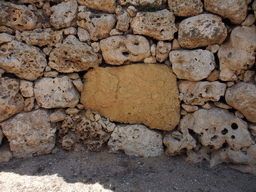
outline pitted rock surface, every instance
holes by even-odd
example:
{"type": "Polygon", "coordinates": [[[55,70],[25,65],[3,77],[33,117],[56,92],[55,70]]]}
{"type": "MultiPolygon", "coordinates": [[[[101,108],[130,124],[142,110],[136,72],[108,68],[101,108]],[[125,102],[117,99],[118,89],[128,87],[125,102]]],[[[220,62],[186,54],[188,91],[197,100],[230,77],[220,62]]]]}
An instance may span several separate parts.
{"type": "Polygon", "coordinates": [[[145,6],[154,7],[158,7],[162,5],[162,3],[166,0],[118,0],[121,5],[128,5],[130,4],[136,6],[142,6],[147,7],[145,6]]]}
{"type": "Polygon", "coordinates": [[[81,5],[85,5],[87,7],[98,10],[105,12],[113,13],[115,12],[116,4],[116,0],[78,0],[78,3],[81,5]]]}
{"type": "Polygon", "coordinates": [[[131,65],[113,68],[114,67],[102,68],[97,68],[88,72],[85,76],[85,83],[81,98],[81,102],[85,107],[85,109],[90,109],[98,112],[103,116],[117,122],[133,124],[144,124],[152,129],[171,130],[179,123],[180,111],[180,107],[178,97],[178,91],[176,83],[176,77],[170,68],[164,65],[150,64],[134,64],[136,65],[131,65]]]}
{"type": "Polygon", "coordinates": [[[0,33],[0,45],[4,43],[10,42],[15,39],[15,37],[7,33],[0,33]]]}
{"type": "Polygon", "coordinates": [[[198,15],[202,13],[203,11],[203,4],[201,0],[168,0],[169,9],[175,14],[173,15],[184,17],[188,17],[198,15]]]}

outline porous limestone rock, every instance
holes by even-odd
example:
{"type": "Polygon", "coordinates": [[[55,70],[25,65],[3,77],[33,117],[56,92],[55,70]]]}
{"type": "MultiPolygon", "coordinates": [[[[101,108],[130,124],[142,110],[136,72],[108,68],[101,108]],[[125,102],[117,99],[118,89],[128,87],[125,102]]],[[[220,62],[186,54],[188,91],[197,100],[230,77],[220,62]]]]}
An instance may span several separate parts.
{"type": "Polygon", "coordinates": [[[32,31],[24,31],[19,35],[21,35],[21,39],[27,43],[25,44],[39,46],[41,47],[46,46],[54,46],[62,41],[63,39],[62,31],[54,31],[50,28],[46,28],[48,29],[36,29],[32,31]]]}
{"type": "Polygon", "coordinates": [[[152,129],[157,129],[170,131],[179,123],[180,113],[180,106],[178,98],[178,91],[176,83],[176,77],[168,66],[164,65],[150,64],[137,64],[133,65],[127,65],[120,67],[112,68],[114,67],[98,68],[91,70],[84,76],[85,80],[84,87],[81,98],[81,102],[85,107],[85,109],[90,109],[98,112],[103,116],[117,122],[133,124],[144,124],[152,129]]]}
{"type": "Polygon", "coordinates": [[[200,14],[200,15],[188,18],[182,21],[179,26],[178,39],[181,46],[181,47],[191,49],[199,47],[207,46],[213,44],[220,44],[226,39],[227,35],[227,29],[222,21],[222,18],[218,16],[211,14],[200,14]]]}
{"type": "Polygon", "coordinates": [[[50,121],[54,123],[57,122],[63,121],[66,117],[67,116],[64,109],[57,109],[57,110],[53,112],[50,116],[50,121]]]}
{"type": "Polygon", "coordinates": [[[157,61],[161,62],[165,61],[168,58],[169,54],[170,51],[172,46],[171,47],[171,43],[166,43],[162,41],[160,41],[157,43],[156,50],[156,57],[157,61]]]}
{"type": "Polygon", "coordinates": [[[63,31],[64,35],[76,35],[77,33],[77,29],[74,27],[68,27],[70,28],[65,28],[63,31]]]}
{"type": "Polygon", "coordinates": [[[78,27],[78,31],[77,34],[80,41],[82,41],[82,42],[91,40],[91,38],[90,33],[86,30],[80,27],[78,27]]]}
{"type": "Polygon", "coordinates": [[[255,71],[251,70],[246,70],[243,75],[243,80],[245,83],[252,82],[255,76],[255,71]]]}
{"type": "Polygon", "coordinates": [[[169,55],[169,59],[172,64],[173,71],[177,76],[180,79],[184,79],[192,81],[199,81],[208,77],[214,69],[215,67],[215,59],[213,54],[206,50],[199,49],[195,50],[179,50],[171,51],[169,55]]]}
{"type": "Polygon", "coordinates": [[[116,22],[116,19],[114,15],[112,14],[100,13],[84,12],[80,12],[78,15],[79,22],[78,20],[77,25],[87,30],[90,34],[91,38],[93,41],[97,41],[98,39],[102,39],[108,37],[110,32],[114,27],[116,22]]]}
{"type": "Polygon", "coordinates": [[[24,104],[24,100],[22,96],[19,92],[20,85],[18,80],[13,78],[3,77],[4,78],[0,78],[0,122],[1,122],[9,118],[15,114],[20,112],[23,110],[24,104]]]}
{"type": "Polygon", "coordinates": [[[29,112],[33,109],[35,105],[34,100],[35,102],[35,97],[28,97],[30,98],[26,98],[24,102],[24,110],[25,112],[29,112]]]}
{"type": "Polygon", "coordinates": [[[255,16],[254,14],[249,14],[242,24],[240,25],[245,26],[249,26],[254,25],[252,24],[256,21],[255,16]]]}
{"type": "Polygon", "coordinates": [[[208,101],[217,101],[221,98],[220,97],[225,95],[226,85],[225,83],[221,83],[217,81],[213,82],[202,81],[200,82],[180,81],[182,82],[179,82],[180,99],[184,101],[185,104],[196,105],[203,105],[208,101]]]}
{"type": "Polygon", "coordinates": [[[218,53],[218,57],[220,62],[220,76],[219,78],[223,81],[233,81],[237,80],[237,76],[241,74],[246,70],[252,68],[255,62],[256,40],[256,28],[255,26],[249,27],[244,26],[240,27],[236,27],[236,28],[232,30],[231,34],[230,39],[229,41],[221,45],[220,49],[218,53]]]}
{"type": "Polygon", "coordinates": [[[0,149],[0,163],[5,162],[11,161],[10,160],[13,156],[9,148],[9,147],[2,146],[0,149]]]}
{"type": "Polygon", "coordinates": [[[75,36],[71,35],[64,40],[64,41],[61,45],[53,50],[50,55],[49,60],[49,66],[59,72],[69,73],[83,71],[88,69],[91,67],[96,67],[101,62],[101,58],[95,53],[94,53],[92,49],[88,44],[80,42],[75,36]]]}
{"type": "Polygon", "coordinates": [[[185,104],[182,104],[182,108],[187,112],[192,113],[190,112],[194,112],[198,110],[198,106],[189,105],[185,104]]]}
{"type": "Polygon", "coordinates": [[[225,97],[226,101],[229,105],[233,107],[242,113],[247,119],[249,121],[256,123],[256,86],[253,84],[245,83],[241,82],[227,89],[225,97]]]}
{"type": "Polygon", "coordinates": [[[12,35],[14,32],[14,30],[8,27],[4,26],[0,26],[0,32],[2,33],[6,33],[12,35]]]}
{"type": "Polygon", "coordinates": [[[127,10],[126,10],[131,17],[135,17],[138,11],[134,6],[128,6],[127,10]]]}
{"type": "Polygon", "coordinates": [[[72,82],[79,92],[82,92],[83,90],[83,84],[80,78],[79,79],[73,80],[72,81],[72,82]]]}
{"type": "Polygon", "coordinates": [[[105,12],[114,13],[115,11],[116,5],[116,3],[117,5],[116,0],[78,0],[78,3],[81,5],[85,5],[86,7],[98,10],[105,12]]]}
{"type": "Polygon", "coordinates": [[[79,93],[75,88],[70,79],[66,76],[59,77],[53,78],[43,78],[35,82],[34,91],[35,97],[39,106],[45,108],[49,109],[50,108],[59,108],[74,107],[78,104],[80,95],[79,94],[79,93]]]}
{"type": "Polygon", "coordinates": [[[124,5],[128,5],[141,6],[148,7],[146,6],[153,7],[158,7],[162,5],[165,0],[118,0],[119,4],[124,5]]]}
{"type": "Polygon", "coordinates": [[[247,15],[247,5],[245,0],[204,0],[204,6],[207,11],[220,15],[221,17],[228,18],[232,23],[237,24],[241,24],[245,19],[247,15]]]}
{"type": "Polygon", "coordinates": [[[33,82],[24,80],[20,80],[20,90],[23,97],[33,97],[34,93],[33,86],[33,82]]]}
{"type": "Polygon", "coordinates": [[[183,17],[188,17],[198,15],[203,12],[203,4],[201,0],[168,0],[169,9],[174,13],[174,15],[180,16],[183,17]]]}
{"type": "Polygon", "coordinates": [[[139,156],[147,157],[154,156],[158,156],[162,154],[164,150],[163,151],[162,139],[162,135],[156,131],[150,130],[145,126],[143,125],[120,125],[115,128],[113,133],[112,133],[108,143],[108,147],[110,152],[113,152],[124,151],[124,153],[128,155],[139,156]]]}
{"type": "Polygon", "coordinates": [[[175,17],[172,12],[171,12],[166,9],[154,12],[138,12],[136,16],[137,17],[134,17],[131,23],[131,27],[133,31],[134,34],[139,34],[148,36],[158,40],[172,40],[174,37],[174,33],[177,32],[177,29],[174,22],[175,22],[175,17]]]}
{"type": "Polygon", "coordinates": [[[140,61],[149,56],[150,56],[150,48],[148,40],[145,37],[136,35],[127,35],[126,37],[124,36],[115,36],[109,37],[100,41],[100,49],[101,47],[103,57],[106,63],[110,64],[115,65],[127,64],[131,62],[136,62],[140,61]]]}
{"type": "Polygon", "coordinates": [[[5,72],[9,73],[13,73],[20,78],[28,80],[35,80],[43,75],[43,72],[47,64],[46,60],[45,55],[39,48],[32,46],[27,45],[23,43],[14,40],[10,42],[0,46],[0,67],[5,70],[5,72]]]}
{"type": "Polygon", "coordinates": [[[222,102],[214,102],[214,105],[218,107],[219,108],[226,109],[229,110],[227,109],[232,109],[232,107],[222,102]]]}
{"type": "Polygon", "coordinates": [[[11,42],[13,40],[14,40],[15,37],[7,33],[0,33],[0,45],[4,43],[11,42]]]}
{"type": "Polygon", "coordinates": [[[56,130],[55,125],[56,124],[50,123],[49,112],[45,110],[40,109],[29,112],[24,112],[20,113],[13,117],[1,123],[4,135],[6,136],[8,140],[10,145],[10,149],[12,152],[14,157],[20,158],[23,157],[31,157],[35,155],[46,154],[50,153],[55,145],[55,134],[56,130]]]}
{"type": "Polygon", "coordinates": [[[216,69],[214,70],[213,70],[209,76],[208,76],[206,80],[211,82],[216,81],[217,81],[219,77],[219,73],[216,69]]]}
{"type": "Polygon", "coordinates": [[[78,9],[77,1],[75,0],[69,0],[71,1],[63,2],[61,3],[51,7],[51,10],[52,14],[50,18],[50,22],[52,26],[53,26],[57,29],[70,27],[77,15],[77,7],[78,9]]]}
{"type": "Polygon", "coordinates": [[[117,18],[117,22],[116,29],[117,29],[124,32],[128,30],[129,28],[130,21],[131,19],[127,11],[124,11],[118,15],[117,18]]]}
{"type": "Polygon", "coordinates": [[[1,0],[0,5],[0,25],[3,25],[11,28],[15,30],[21,30],[19,31],[30,30],[35,29],[37,21],[37,17],[35,15],[29,8],[24,5],[16,5],[9,2],[2,2],[1,0]]]}

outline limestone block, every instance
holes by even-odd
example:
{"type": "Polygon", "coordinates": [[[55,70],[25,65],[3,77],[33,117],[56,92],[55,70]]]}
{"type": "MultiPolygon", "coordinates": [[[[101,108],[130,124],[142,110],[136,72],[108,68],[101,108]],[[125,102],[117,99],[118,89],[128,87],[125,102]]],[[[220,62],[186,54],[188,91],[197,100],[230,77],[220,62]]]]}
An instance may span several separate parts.
{"type": "Polygon", "coordinates": [[[0,26],[0,31],[1,33],[5,33],[10,34],[10,35],[14,33],[14,30],[8,27],[4,26],[0,26]]]}
{"type": "Polygon", "coordinates": [[[226,88],[226,84],[218,82],[219,81],[211,82],[204,81],[198,82],[182,81],[179,83],[180,99],[184,101],[185,104],[194,105],[203,105],[208,101],[218,101],[222,95],[223,96],[224,96],[226,88]]]}
{"type": "Polygon", "coordinates": [[[98,10],[105,12],[114,13],[115,11],[116,5],[116,3],[117,5],[116,0],[78,0],[78,3],[81,5],[85,5],[86,7],[98,10]]]}
{"type": "Polygon", "coordinates": [[[9,149],[6,147],[3,148],[2,146],[0,149],[0,163],[5,162],[11,161],[10,160],[13,156],[10,150],[11,149],[9,149]]]}
{"type": "Polygon", "coordinates": [[[245,19],[247,15],[247,5],[245,0],[205,0],[204,2],[204,6],[207,11],[217,14],[224,18],[228,18],[232,23],[237,24],[241,24],[245,19]]]}
{"type": "Polygon", "coordinates": [[[173,71],[177,76],[180,79],[184,79],[192,81],[199,81],[208,77],[214,69],[215,67],[215,59],[213,54],[206,50],[199,49],[195,50],[179,50],[171,51],[169,55],[169,59],[172,64],[173,71]]]}
{"type": "Polygon", "coordinates": [[[77,29],[74,27],[68,27],[70,28],[65,28],[63,32],[65,35],[76,35],[77,33],[77,29]]]}
{"type": "Polygon", "coordinates": [[[253,25],[253,24],[256,20],[254,14],[249,14],[242,24],[240,25],[245,26],[249,26],[253,25]]]}
{"type": "Polygon", "coordinates": [[[83,90],[83,84],[80,78],[79,79],[73,80],[72,81],[72,82],[79,92],[82,92],[83,90]]]}
{"type": "Polygon", "coordinates": [[[194,112],[198,110],[198,106],[189,105],[185,104],[182,104],[182,108],[187,112],[192,113],[190,112],[194,112]]]}
{"type": "Polygon", "coordinates": [[[77,15],[77,7],[78,9],[77,1],[75,0],[69,0],[71,1],[63,2],[61,3],[51,7],[51,10],[52,14],[50,18],[50,22],[52,26],[53,26],[57,29],[70,27],[77,15]]]}
{"type": "Polygon", "coordinates": [[[0,33],[0,45],[4,43],[11,42],[13,40],[14,40],[15,37],[7,33],[0,33]]]}
{"type": "Polygon", "coordinates": [[[66,117],[67,116],[64,109],[57,109],[57,110],[53,112],[50,116],[50,121],[54,123],[56,122],[63,121],[66,117]]]}
{"type": "Polygon", "coordinates": [[[23,112],[18,114],[12,118],[5,121],[1,123],[4,135],[6,136],[10,144],[10,149],[12,152],[14,157],[20,158],[23,157],[31,157],[35,155],[46,154],[50,153],[55,145],[55,134],[56,130],[55,125],[56,124],[50,123],[49,113],[48,111],[39,109],[40,110],[36,110],[29,112],[23,112]]]}
{"type": "Polygon", "coordinates": [[[214,102],[214,105],[218,107],[219,108],[226,109],[229,110],[227,109],[232,109],[232,107],[224,103],[220,102],[214,102]]]}
{"type": "Polygon", "coordinates": [[[108,145],[110,152],[114,152],[123,151],[128,155],[139,156],[147,157],[154,156],[158,156],[162,154],[163,153],[162,136],[161,134],[155,131],[149,130],[146,126],[142,125],[122,125],[116,127],[111,135],[108,145]]]}
{"type": "Polygon", "coordinates": [[[24,5],[16,5],[9,2],[2,2],[1,0],[0,5],[0,25],[3,25],[11,28],[15,30],[23,31],[26,30],[30,30],[35,29],[37,21],[37,18],[33,12],[28,8],[24,5]]]}
{"type": "Polygon", "coordinates": [[[171,52],[171,43],[166,43],[162,41],[160,41],[157,43],[156,52],[156,57],[157,61],[162,62],[164,61],[168,58],[169,54],[170,50],[171,52]]]}
{"type": "Polygon", "coordinates": [[[45,108],[49,109],[50,108],[59,108],[74,107],[78,104],[80,95],[79,94],[79,93],[75,88],[70,79],[66,76],[61,76],[63,77],[49,78],[43,78],[35,82],[34,91],[35,97],[39,106],[45,108]]]}
{"type": "Polygon", "coordinates": [[[148,7],[146,6],[151,7],[158,7],[162,5],[164,1],[165,0],[118,0],[119,4],[124,5],[128,5],[141,6],[148,7]]]}
{"type": "Polygon", "coordinates": [[[56,71],[51,71],[47,72],[44,72],[44,77],[57,77],[59,73],[56,71]]]}
{"type": "Polygon", "coordinates": [[[15,114],[20,112],[23,110],[24,104],[24,100],[22,96],[19,92],[20,85],[18,80],[13,78],[3,77],[4,78],[0,78],[0,122],[1,122],[9,118],[15,114]]]}
{"type": "Polygon", "coordinates": [[[34,100],[35,102],[35,98],[33,97],[29,97],[31,98],[26,98],[24,102],[24,110],[25,112],[29,112],[35,107],[34,100]]]}
{"type": "Polygon", "coordinates": [[[91,40],[91,38],[90,33],[86,30],[80,27],[78,29],[78,33],[77,33],[79,40],[83,42],[91,40]]]}
{"type": "Polygon", "coordinates": [[[91,38],[93,41],[97,41],[98,39],[102,39],[108,37],[110,32],[114,27],[116,22],[116,19],[114,15],[112,14],[100,13],[84,12],[80,12],[78,15],[79,22],[78,20],[77,25],[87,30],[90,34],[91,38]]]}
{"type": "Polygon", "coordinates": [[[33,97],[34,95],[33,84],[34,83],[29,81],[23,80],[21,80],[20,83],[20,90],[23,97],[33,97]]]}
{"type": "Polygon", "coordinates": [[[98,112],[103,116],[110,119],[110,121],[133,124],[144,124],[152,129],[168,130],[167,131],[174,129],[179,122],[180,114],[180,106],[178,98],[178,91],[176,83],[176,77],[168,66],[164,65],[150,64],[136,64],[134,65],[127,65],[115,68],[111,67],[103,68],[97,68],[86,73],[84,87],[81,98],[81,102],[85,107],[85,109],[90,109],[98,112]]]}
{"type": "Polygon", "coordinates": [[[87,70],[91,67],[96,67],[101,62],[101,58],[95,53],[94,53],[92,49],[88,44],[80,42],[75,36],[71,35],[65,39],[61,45],[53,50],[50,55],[49,60],[49,66],[59,72],[68,73],[77,72],[87,70]]]}
{"type": "Polygon", "coordinates": [[[21,34],[21,39],[27,43],[25,44],[39,46],[41,47],[46,46],[54,46],[62,41],[63,39],[62,31],[54,31],[50,28],[46,28],[48,29],[36,29],[32,31],[23,31],[21,34]]]}
{"type": "Polygon", "coordinates": [[[118,15],[117,18],[117,23],[116,28],[119,30],[124,32],[128,30],[129,28],[130,21],[131,19],[128,13],[129,12],[124,11],[124,12],[118,15]]]}
{"type": "Polygon", "coordinates": [[[134,6],[128,6],[127,11],[128,13],[131,17],[135,17],[138,11],[134,6]]]}
{"type": "Polygon", "coordinates": [[[23,43],[14,40],[10,42],[0,46],[0,67],[5,70],[5,72],[9,73],[13,73],[20,78],[28,80],[35,80],[43,75],[43,72],[47,64],[46,60],[45,55],[39,48],[32,46],[27,45],[23,43]]]}
{"type": "Polygon", "coordinates": [[[208,76],[206,80],[211,82],[216,81],[217,81],[219,77],[219,73],[216,69],[214,70],[213,70],[209,76],[208,76]]]}
{"type": "Polygon", "coordinates": [[[246,83],[241,82],[227,89],[225,97],[226,101],[229,105],[233,107],[242,113],[247,119],[249,121],[256,123],[256,86],[252,84],[246,83]]]}
{"type": "Polygon", "coordinates": [[[131,27],[133,31],[134,34],[139,34],[148,36],[158,40],[172,40],[174,37],[174,33],[177,32],[177,29],[174,22],[175,22],[175,17],[172,12],[171,12],[166,9],[163,10],[154,12],[138,12],[136,16],[137,17],[134,17],[131,23],[131,27]]]}
{"type": "Polygon", "coordinates": [[[182,21],[179,26],[178,39],[181,46],[181,47],[186,48],[192,49],[194,48],[206,46],[213,44],[221,44],[226,39],[227,35],[227,29],[222,21],[222,18],[218,16],[211,14],[200,14],[200,15],[188,18],[182,21]]]}
{"type": "Polygon", "coordinates": [[[243,73],[244,76],[243,81],[246,83],[252,81],[253,81],[253,79],[255,76],[255,71],[251,70],[246,70],[244,74],[243,73]]]}
{"type": "Polygon", "coordinates": [[[183,17],[188,17],[198,15],[202,13],[203,11],[203,2],[202,4],[201,0],[168,0],[169,9],[174,13],[174,15],[180,16],[183,17]]]}
{"type": "Polygon", "coordinates": [[[115,65],[127,64],[131,62],[137,62],[142,60],[145,58],[150,56],[150,48],[148,40],[145,37],[136,35],[127,35],[126,37],[124,36],[115,36],[109,37],[100,41],[100,47],[102,51],[103,57],[106,63],[110,64],[115,65]]]}

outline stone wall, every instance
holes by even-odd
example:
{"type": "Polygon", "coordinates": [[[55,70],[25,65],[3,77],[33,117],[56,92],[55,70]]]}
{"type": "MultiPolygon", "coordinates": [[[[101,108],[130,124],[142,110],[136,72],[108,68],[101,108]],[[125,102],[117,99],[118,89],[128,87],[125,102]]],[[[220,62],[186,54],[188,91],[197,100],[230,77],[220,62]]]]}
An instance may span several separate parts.
{"type": "Polygon", "coordinates": [[[172,156],[185,155],[190,162],[199,162],[207,159],[212,167],[223,162],[237,164],[234,168],[247,172],[256,172],[256,89],[255,68],[256,34],[255,20],[256,12],[256,0],[246,0],[100,0],[21,0],[5,1],[1,0],[0,8],[0,145],[3,139],[8,142],[10,150],[0,147],[0,161],[7,161],[12,157],[27,157],[55,152],[55,146],[60,146],[67,150],[71,150],[78,146],[83,146],[92,151],[100,151],[103,145],[107,144],[110,152],[124,151],[128,155],[149,157],[164,154],[172,156]]]}

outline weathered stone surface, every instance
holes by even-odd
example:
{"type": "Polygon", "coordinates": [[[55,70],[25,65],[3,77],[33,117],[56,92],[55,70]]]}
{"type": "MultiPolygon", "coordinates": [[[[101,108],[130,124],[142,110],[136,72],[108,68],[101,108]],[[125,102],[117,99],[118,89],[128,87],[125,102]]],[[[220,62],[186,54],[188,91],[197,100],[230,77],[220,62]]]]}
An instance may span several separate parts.
{"type": "Polygon", "coordinates": [[[117,152],[121,150],[125,152],[125,154],[129,155],[138,156],[148,157],[151,156],[158,156],[162,154],[163,153],[162,136],[161,134],[155,131],[149,130],[146,126],[142,125],[125,125],[121,126],[117,126],[114,130],[114,131],[111,135],[108,145],[110,152],[117,152]]]}
{"type": "Polygon", "coordinates": [[[214,70],[213,70],[209,76],[208,76],[206,80],[211,82],[216,81],[217,81],[219,77],[219,73],[216,69],[214,70]]]}
{"type": "Polygon", "coordinates": [[[232,81],[237,80],[237,76],[243,73],[245,71],[244,70],[252,68],[255,62],[256,41],[256,28],[255,26],[249,27],[244,26],[242,27],[236,27],[231,33],[230,40],[226,43],[221,45],[220,49],[218,53],[218,57],[220,62],[220,76],[219,78],[223,81],[232,81]]]}
{"type": "Polygon", "coordinates": [[[226,109],[229,110],[227,109],[232,109],[232,107],[224,103],[220,102],[214,102],[214,105],[218,107],[219,108],[226,109]]]}
{"type": "Polygon", "coordinates": [[[10,144],[10,148],[12,152],[14,157],[30,157],[35,155],[46,154],[50,153],[55,145],[55,135],[56,129],[54,124],[50,123],[49,119],[49,112],[45,110],[35,110],[31,112],[23,112],[18,114],[12,118],[5,121],[1,123],[4,135],[6,136],[10,144]]]}
{"type": "Polygon", "coordinates": [[[73,80],[72,81],[72,82],[79,92],[82,92],[83,90],[83,84],[80,78],[79,79],[73,80]]]}
{"type": "Polygon", "coordinates": [[[90,109],[98,112],[105,117],[117,122],[135,124],[144,124],[152,129],[171,130],[179,123],[180,113],[179,115],[180,107],[178,97],[178,92],[176,82],[176,77],[172,72],[170,68],[165,65],[147,64],[138,64],[134,65],[131,65],[114,68],[97,68],[88,72],[85,76],[85,80],[84,89],[82,93],[81,103],[85,106],[85,109],[90,109]]]}
{"type": "Polygon", "coordinates": [[[63,121],[66,117],[67,116],[64,109],[58,109],[50,115],[50,121],[54,123],[56,122],[63,121]]]}
{"type": "Polygon", "coordinates": [[[64,41],[61,45],[53,50],[50,55],[49,60],[49,66],[59,72],[69,73],[83,71],[88,69],[91,67],[96,67],[101,62],[101,58],[95,53],[93,51],[91,47],[85,43],[80,42],[75,36],[71,35],[64,40],[64,41]]]}
{"type": "Polygon", "coordinates": [[[136,35],[127,35],[126,37],[122,36],[117,36],[109,37],[105,39],[100,41],[100,47],[102,51],[103,57],[106,63],[110,64],[115,65],[127,64],[131,62],[136,62],[140,61],[149,56],[150,56],[150,48],[148,40],[145,37],[136,35]]]}
{"type": "Polygon", "coordinates": [[[66,76],[61,76],[63,77],[49,78],[43,78],[35,82],[34,91],[35,97],[39,106],[45,108],[49,109],[50,108],[59,108],[74,107],[78,104],[80,95],[79,94],[79,93],[75,88],[70,79],[66,76]]]}
{"type": "Polygon", "coordinates": [[[222,95],[223,96],[224,96],[226,88],[226,84],[225,83],[221,83],[217,81],[213,82],[209,82],[205,81],[199,82],[182,81],[179,83],[180,99],[183,100],[185,104],[196,105],[203,105],[208,101],[218,101],[222,95]]]}
{"type": "Polygon", "coordinates": [[[240,25],[245,26],[249,26],[254,25],[252,24],[256,21],[255,16],[254,14],[249,14],[242,24],[240,25]]]}
{"type": "Polygon", "coordinates": [[[51,25],[58,29],[63,28],[70,27],[74,19],[76,18],[77,14],[77,7],[78,9],[77,1],[75,0],[71,0],[67,2],[63,2],[52,7],[51,8],[52,15],[51,15],[50,19],[51,25]]]}
{"type": "Polygon", "coordinates": [[[0,33],[0,45],[4,43],[11,42],[13,40],[14,40],[15,37],[7,33],[0,33]]]}
{"type": "Polygon", "coordinates": [[[243,81],[247,83],[248,82],[253,82],[253,80],[255,77],[255,71],[251,70],[246,70],[244,74],[243,75],[243,81]]]}
{"type": "Polygon", "coordinates": [[[36,27],[37,19],[37,18],[33,12],[24,5],[16,5],[9,2],[0,2],[0,25],[3,25],[9,27],[13,29],[22,31],[27,30],[31,30],[35,28],[36,27]]]}
{"type": "Polygon", "coordinates": [[[79,22],[78,20],[77,25],[87,30],[90,34],[91,38],[93,41],[97,41],[98,39],[102,39],[108,37],[110,32],[114,27],[116,22],[116,19],[114,15],[110,14],[100,13],[94,14],[90,12],[80,12],[78,15],[79,22]]]}
{"type": "Polygon", "coordinates": [[[77,29],[74,27],[68,27],[70,28],[65,28],[63,31],[64,35],[76,35],[77,33],[77,29]]]}
{"type": "Polygon", "coordinates": [[[116,28],[119,30],[124,32],[128,30],[129,28],[130,21],[131,19],[127,11],[123,11],[122,13],[117,16],[117,23],[116,28]]]}
{"type": "Polygon", "coordinates": [[[171,47],[171,43],[166,43],[162,41],[160,41],[157,43],[156,50],[156,57],[157,61],[161,62],[165,61],[168,58],[169,54],[170,51],[172,46],[171,47]]]}
{"type": "Polygon", "coordinates": [[[35,104],[34,105],[35,98],[33,97],[29,97],[31,98],[26,98],[24,102],[24,110],[25,112],[29,112],[34,108],[35,104]]]}
{"type": "Polygon", "coordinates": [[[69,115],[73,115],[78,114],[80,110],[74,107],[70,108],[69,108],[65,110],[65,113],[69,115]]]}
{"type": "Polygon", "coordinates": [[[47,62],[44,54],[40,49],[33,46],[29,46],[23,43],[14,40],[1,46],[0,47],[0,67],[9,73],[13,73],[20,78],[28,80],[35,80],[43,75],[43,72],[47,64],[47,62]]]}
{"type": "Polygon", "coordinates": [[[9,160],[12,158],[12,154],[9,148],[7,147],[3,147],[5,148],[1,147],[0,150],[0,163],[5,162],[11,161],[9,160]]]}
{"type": "Polygon", "coordinates": [[[1,33],[5,33],[10,34],[10,35],[14,33],[14,30],[8,27],[4,26],[0,26],[0,31],[1,33]]]}
{"type": "Polygon", "coordinates": [[[187,112],[192,113],[190,112],[194,112],[198,110],[198,106],[189,105],[185,104],[182,104],[182,108],[187,112]]]}
{"type": "Polygon", "coordinates": [[[1,145],[3,137],[4,137],[1,127],[0,130],[0,145],[1,145]]]}
{"type": "Polygon", "coordinates": [[[33,97],[34,93],[33,86],[33,82],[28,81],[24,80],[21,80],[20,83],[20,90],[23,97],[33,97]]]}
{"type": "Polygon", "coordinates": [[[242,113],[247,119],[248,120],[254,123],[256,123],[256,86],[252,84],[242,82],[237,84],[232,87],[227,89],[225,97],[226,101],[229,105],[233,107],[242,113]]]}
{"type": "Polygon", "coordinates": [[[213,44],[220,44],[224,41],[227,36],[227,29],[222,21],[222,18],[218,16],[211,14],[200,14],[200,15],[188,18],[182,21],[179,26],[178,39],[181,46],[181,47],[186,48],[192,49],[194,48],[206,46],[213,44]]]}
{"type": "Polygon", "coordinates": [[[207,78],[215,68],[215,60],[214,55],[210,52],[206,50],[199,49],[197,50],[179,50],[171,51],[169,55],[169,59],[172,64],[173,72],[176,74],[179,79],[184,79],[192,81],[198,81],[207,78]]]}
{"type": "Polygon", "coordinates": [[[21,36],[22,40],[26,42],[26,44],[30,45],[41,46],[39,47],[46,46],[54,46],[62,41],[63,39],[62,31],[54,31],[50,28],[46,28],[48,29],[36,29],[32,31],[23,31],[21,34],[21,36]]]}
{"type": "Polygon", "coordinates": [[[80,41],[82,41],[82,42],[91,40],[91,38],[90,33],[86,30],[80,27],[78,27],[78,31],[77,34],[80,41]]]}
{"type": "Polygon", "coordinates": [[[163,10],[154,12],[138,12],[136,16],[137,17],[134,17],[132,21],[131,26],[132,29],[134,34],[139,34],[148,36],[158,40],[172,40],[174,37],[174,33],[177,32],[177,29],[174,22],[175,22],[175,17],[172,12],[171,12],[166,9],[163,10]]]}
{"type": "Polygon", "coordinates": [[[174,15],[185,17],[188,17],[197,15],[203,12],[203,2],[202,4],[201,0],[168,0],[169,9],[174,13],[174,15]]]}
{"type": "Polygon", "coordinates": [[[19,81],[15,79],[6,77],[2,78],[0,78],[0,122],[1,122],[9,118],[15,114],[18,113],[22,111],[24,106],[24,100],[19,91],[20,86],[19,85],[19,81]]]}
{"type": "Polygon", "coordinates": [[[142,6],[157,7],[161,6],[164,1],[165,0],[118,0],[119,4],[124,5],[128,5],[130,4],[136,6],[142,6]]]}
{"type": "Polygon", "coordinates": [[[116,0],[78,0],[78,3],[82,5],[85,5],[87,7],[98,10],[106,12],[113,13],[115,12],[116,4],[116,0]]]}
{"type": "Polygon", "coordinates": [[[228,18],[232,23],[236,24],[240,24],[243,22],[247,15],[247,5],[245,0],[205,0],[204,3],[205,9],[210,12],[220,15],[221,17],[228,18]]]}

